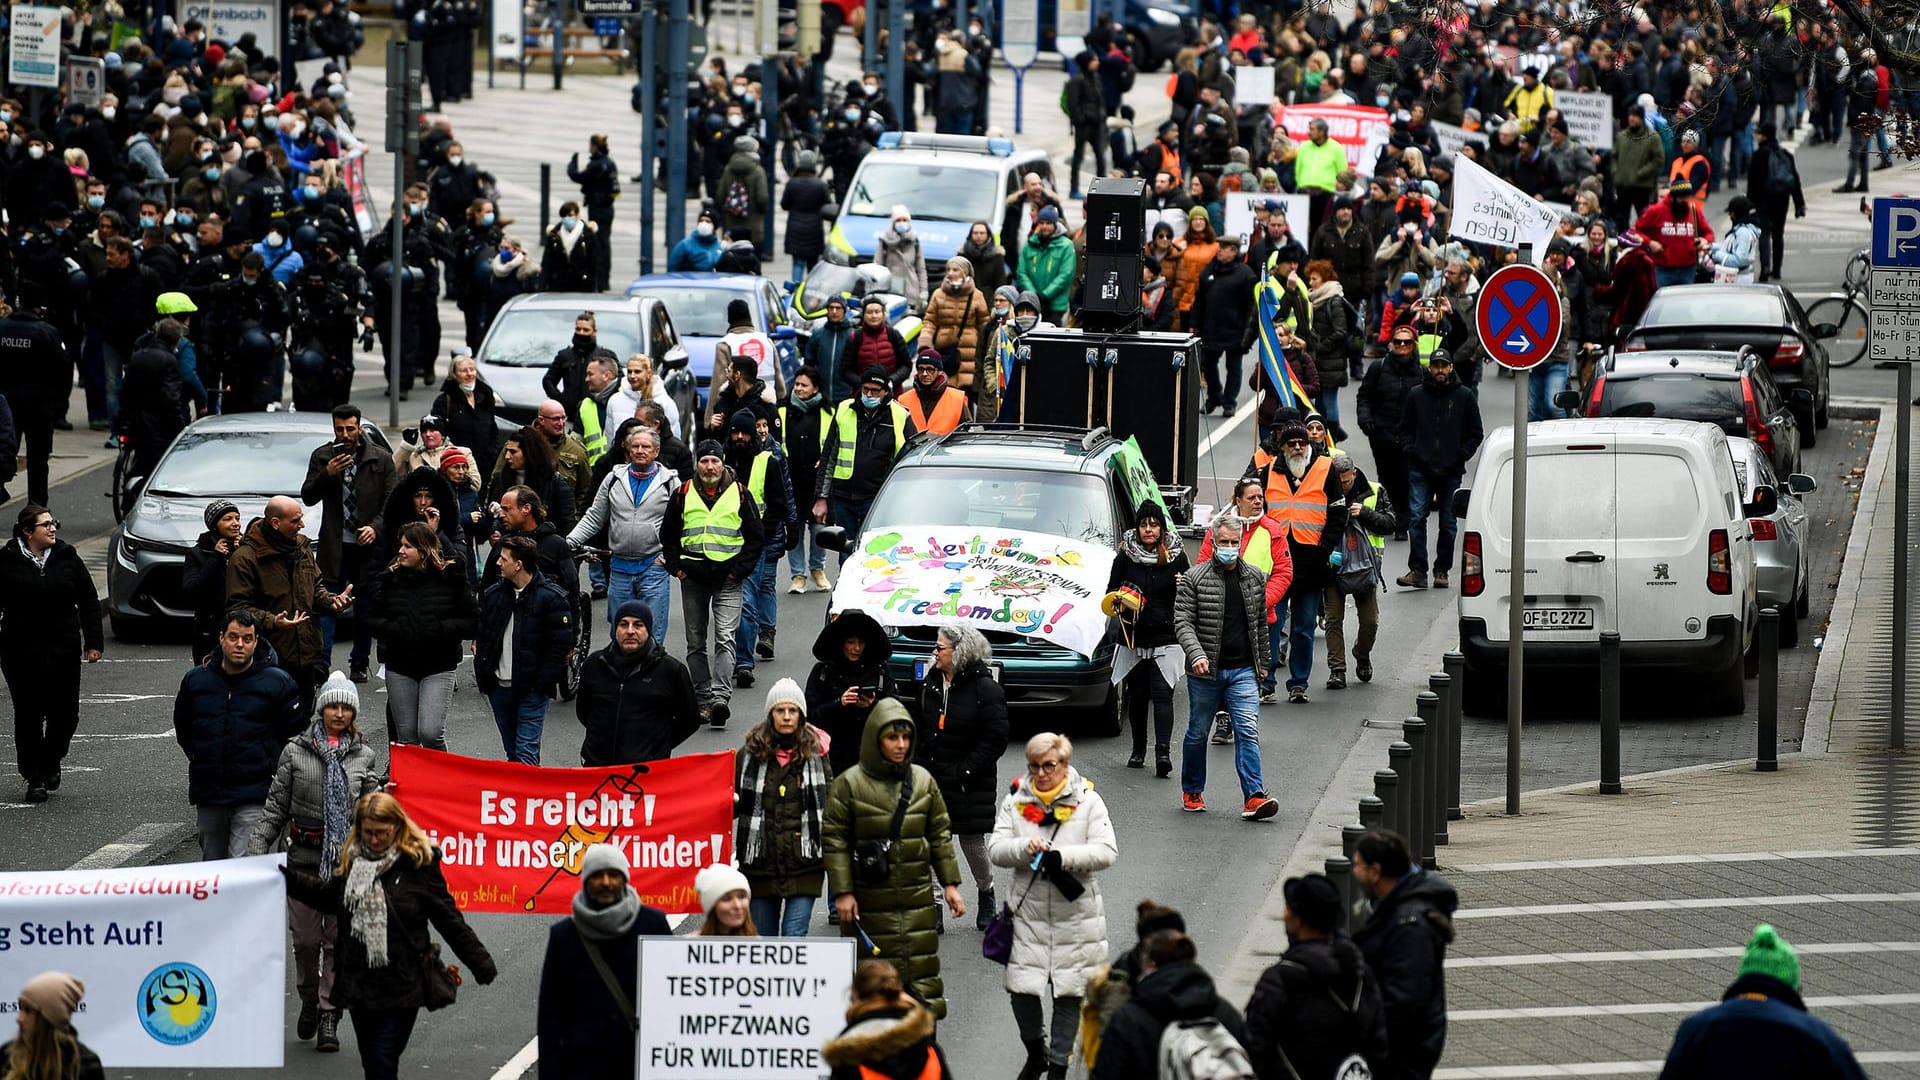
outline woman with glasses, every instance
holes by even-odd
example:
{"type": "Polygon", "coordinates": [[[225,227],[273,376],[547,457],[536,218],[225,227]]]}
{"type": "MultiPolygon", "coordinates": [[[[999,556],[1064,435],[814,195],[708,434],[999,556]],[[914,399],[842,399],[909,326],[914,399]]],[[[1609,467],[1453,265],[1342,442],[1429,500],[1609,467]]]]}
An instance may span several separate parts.
{"type": "Polygon", "coordinates": [[[995,901],[985,837],[992,829],[998,783],[997,762],[1007,747],[1008,715],[1005,693],[990,671],[991,647],[980,631],[965,623],[953,622],[939,628],[931,664],[918,695],[918,726],[922,735],[916,756],[937,781],[951,817],[951,831],[978,889],[977,927],[983,931],[992,917],[995,901]]]}
{"type": "Polygon", "coordinates": [[[11,542],[0,550],[0,667],[13,701],[17,766],[27,783],[26,802],[42,803],[61,785],[61,765],[77,727],[81,660],[98,663],[104,647],[100,603],[91,575],[74,547],[58,539],[59,524],[47,507],[30,503],[19,511],[11,542]]]}
{"type": "Polygon", "coordinates": [[[1072,744],[1063,734],[1043,733],[1031,737],[1025,748],[1027,772],[1013,782],[1011,793],[1001,804],[988,850],[993,864],[1014,869],[1013,945],[1004,980],[1027,1055],[1021,1080],[1065,1080],[1079,1024],[1080,1007],[1089,979],[1105,965],[1108,947],[1102,896],[1093,875],[1114,865],[1119,851],[1112,823],[1103,799],[1071,764],[1072,744]],[[1042,995],[1051,995],[1051,1025],[1043,1023],[1042,995]]]}

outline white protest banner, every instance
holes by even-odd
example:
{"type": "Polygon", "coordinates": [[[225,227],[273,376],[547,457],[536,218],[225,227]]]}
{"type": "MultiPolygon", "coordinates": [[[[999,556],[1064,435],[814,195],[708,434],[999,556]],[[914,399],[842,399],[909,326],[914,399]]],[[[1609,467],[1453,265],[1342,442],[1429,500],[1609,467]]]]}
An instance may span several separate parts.
{"type": "Polygon", "coordinates": [[[1310,197],[1305,195],[1259,192],[1228,192],[1223,197],[1225,233],[1249,238],[1255,227],[1255,207],[1273,199],[1281,204],[1280,213],[1286,218],[1293,236],[1305,247],[1310,241],[1310,197]]]}
{"type": "Polygon", "coordinates": [[[1452,238],[1513,248],[1526,244],[1533,244],[1536,262],[1544,260],[1547,247],[1559,220],[1558,214],[1466,157],[1456,158],[1453,185],[1453,215],[1450,227],[1452,238]]]}
{"type": "Polygon", "coordinates": [[[1534,70],[1544,80],[1548,71],[1556,61],[1556,57],[1551,53],[1541,52],[1516,53],[1514,75],[1517,79],[1520,72],[1534,70]]]}
{"type": "Polygon", "coordinates": [[[1590,149],[1610,149],[1613,144],[1613,126],[1612,98],[1606,94],[1556,91],[1555,104],[1567,122],[1570,134],[1590,149]]]}
{"type": "Polygon", "coordinates": [[[1443,155],[1457,157],[1465,144],[1473,138],[1474,134],[1461,127],[1431,120],[1429,125],[1434,132],[1443,155]]]}
{"type": "MultiPolygon", "coordinates": [[[[833,611],[862,608],[884,625],[940,626],[956,619],[976,623],[979,628],[1042,638],[1090,657],[1106,633],[1107,617],[1099,610],[1114,552],[1111,547],[1037,532],[935,525],[872,530],[863,535],[860,548],[844,565],[830,604],[833,611]]],[[[1019,480],[1000,480],[987,473],[956,478],[949,513],[964,513],[974,499],[1003,520],[1014,517],[1066,523],[1075,514],[1079,491],[1019,480]]]]}
{"type": "Polygon", "coordinates": [[[1271,67],[1256,67],[1249,64],[1233,68],[1235,75],[1235,86],[1234,105],[1238,107],[1268,107],[1273,104],[1275,96],[1275,69],[1271,67]]]}
{"type": "Polygon", "coordinates": [[[32,6],[21,4],[8,9],[10,24],[9,81],[20,87],[56,88],[60,87],[61,26],[63,9],[59,7],[32,6]]]}
{"type": "Polygon", "coordinates": [[[637,984],[636,1075],[649,1080],[814,1080],[827,1074],[820,1048],[843,1028],[855,964],[855,940],[823,938],[669,938],[641,938],[637,984]]]}
{"type": "Polygon", "coordinates": [[[283,1066],[286,927],[285,886],[279,871],[284,854],[214,862],[82,871],[0,873],[0,1001],[12,1005],[26,981],[50,969],[72,974],[85,982],[86,994],[73,1026],[108,1068],[279,1068],[283,1066]]]}

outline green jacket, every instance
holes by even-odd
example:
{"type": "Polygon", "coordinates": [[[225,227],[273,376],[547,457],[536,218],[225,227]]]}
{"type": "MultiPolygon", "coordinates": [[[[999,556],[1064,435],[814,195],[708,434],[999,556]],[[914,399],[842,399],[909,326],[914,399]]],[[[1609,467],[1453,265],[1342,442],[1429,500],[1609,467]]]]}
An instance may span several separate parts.
{"type": "MultiPolygon", "coordinates": [[[[926,1003],[937,1019],[946,1018],[934,905],[942,899],[931,888],[936,875],[942,885],[957,885],[961,878],[950,835],[948,810],[937,785],[926,768],[886,762],[880,750],[881,735],[899,723],[913,731],[913,719],[899,699],[886,697],[871,710],[861,737],[860,765],[833,780],[825,810],[823,842],[830,898],[852,892],[859,906],[857,931],[870,940],[878,957],[894,964],[911,993],[926,1003]],[[892,848],[888,879],[877,885],[855,882],[853,852],[864,841],[887,842],[903,776],[912,784],[898,844],[892,848]]],[[[842,936],[857,936],[854,924],[842,923],[842,936]]]]}
{"type": "Polygon", "coordinates": [[[1298,144],[1295,165],[1296,186],[1301,189],[1312,188],[1330,192],[1338,189],[1338,174],[1349,166],[1344,145],[1329,138],[1323,146],[1317,146],[1309,139],[1298,144]]]}
{"type": "Polygon", "coordinates": [[[1035,293],[1048,313],[1057,314],[1067,311],[1072,283],[1075,277],[1077,264],[1073,242],[1057,235],[1050,241],[1042,243],[1034,237],[1021,247],[1017,275],[1018,287],[1035,293]]]}
{"type": "Polygon", "coordinates": [[[1637,133],[1629,129],[1623,129],[1617,134],[1612,152],[1612,179],[1616,187],[1650,189],[1656,186],[1665,172],[1665,148],[1659,135],[1649,126],[1643,125],[1637,133]]]}

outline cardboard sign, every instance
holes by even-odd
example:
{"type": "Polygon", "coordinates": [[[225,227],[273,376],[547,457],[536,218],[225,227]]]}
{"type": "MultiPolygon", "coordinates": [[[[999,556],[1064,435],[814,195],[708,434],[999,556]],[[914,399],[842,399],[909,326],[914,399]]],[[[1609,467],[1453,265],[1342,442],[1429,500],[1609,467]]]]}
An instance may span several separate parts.
{"type": "Polygon", "coordinates": [[[1249,238],[1255,227],[1255,206],[1274,199],[1282,204],[1281,212],[1288,222],[1292,234],[1303,248],[1309,246],[1311,237],[1310,214],[1310,196],[1294,194],[1256,192],[1228,192],[1223,197],[1225,234],[1249,238]]]}
{"type": "Polygon", "coordinates": [[[1612,148],[1614,128],[1611,97],[1601,93],[1582,93],[1570,91],[1555,91],[1555,104],[1567,122],[1570,134],[1592,150],[1612,148]]]}
{"type": "Polygon", "coordinates": [[[1235,86],[1234,105],[1238,107],[1266,107],[1272,104],[1275,98],[1275,69],[1271,67],[1256,67],[1249,64],[1233,68],[1235,75],[1235,86]]]}
{"type": "Polygon", "coordinates": [[[828,1073],[820,1048],[842,1029],[854,971],[856,942],[849,938],[650,937],[640,939],[637,982],[636,1074],[649,1080],[813,1080],[828,1073]]]}
{"type": "Polygon", "coordinates": [[[60,87],[61,27],[62,8],[16,5],[7,10],[10,23],[9,81],[17,86],[53,89],[60,87]]]}

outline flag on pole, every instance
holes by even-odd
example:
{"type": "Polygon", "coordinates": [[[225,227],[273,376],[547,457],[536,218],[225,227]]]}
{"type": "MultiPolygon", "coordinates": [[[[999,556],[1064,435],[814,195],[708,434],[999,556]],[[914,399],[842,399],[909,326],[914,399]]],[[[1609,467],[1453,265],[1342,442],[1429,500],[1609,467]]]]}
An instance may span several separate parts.
{"type": "Polygon", "coordinates": [[[1258,315],[1258,353],[1267,385],[1278,396],[1282,407],[1295,409],[1303,413],[1314,409],[1307,393],[1286,362],[1273,322],[1285,284],[1265,277],[1256,288],[1258,315]]]}

